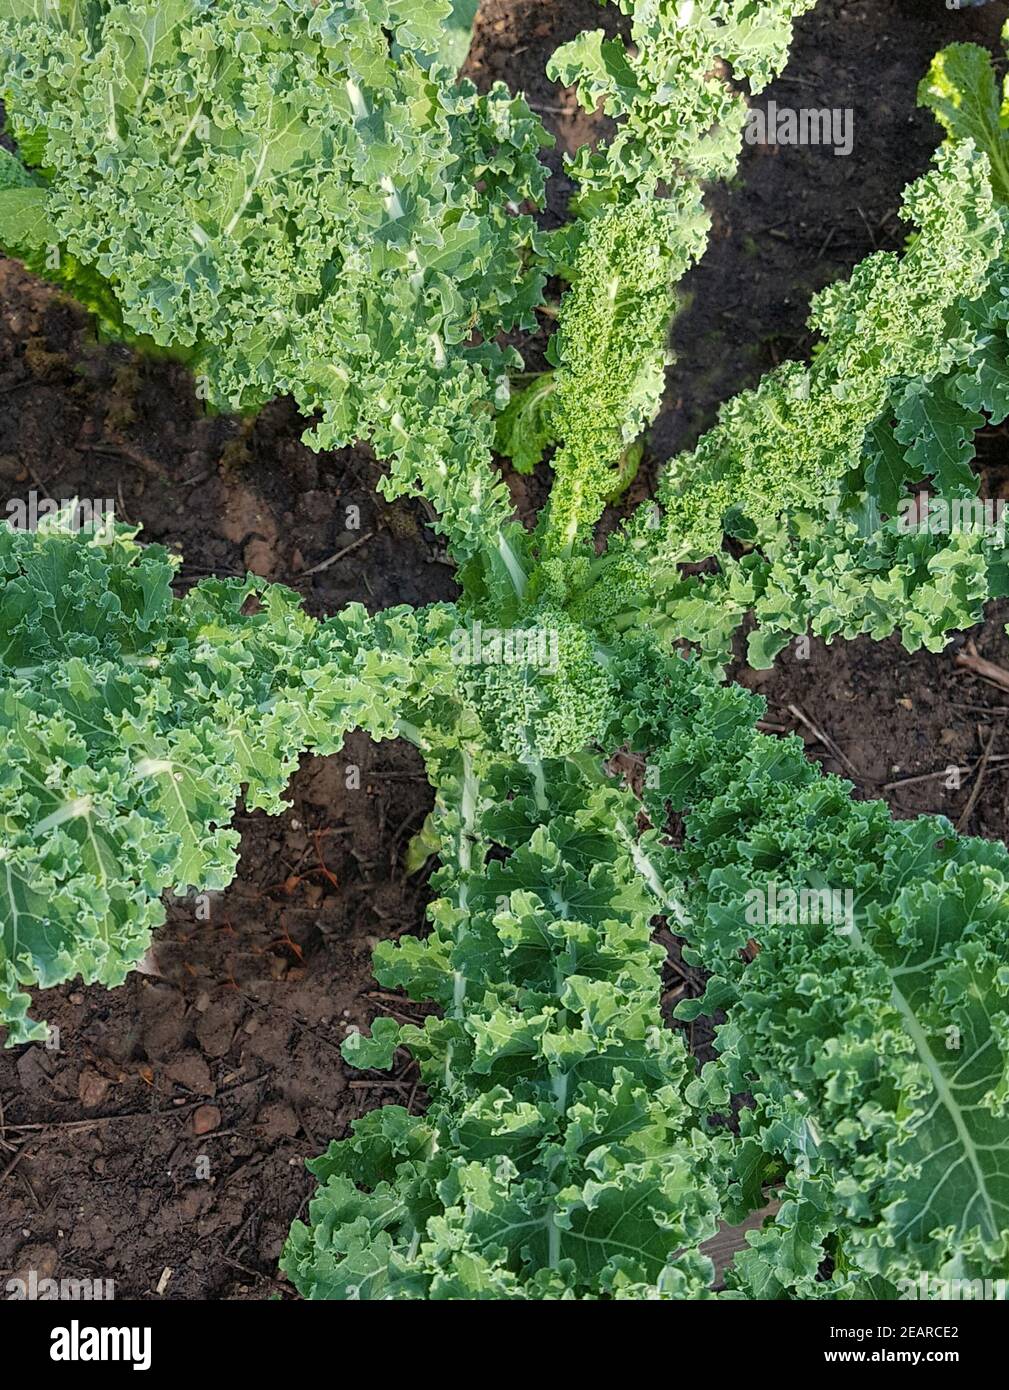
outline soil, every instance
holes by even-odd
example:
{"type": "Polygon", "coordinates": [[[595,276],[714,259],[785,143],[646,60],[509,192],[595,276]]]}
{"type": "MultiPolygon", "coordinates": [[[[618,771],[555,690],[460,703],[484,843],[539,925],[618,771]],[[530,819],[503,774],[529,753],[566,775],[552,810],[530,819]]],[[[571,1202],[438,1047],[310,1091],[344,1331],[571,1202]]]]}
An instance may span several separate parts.
{"type": "MultiPolygon", "coordinates": [[[[304,1210],[314,1184],[302,1165],[372,1104],[423,1105],[412,1062],[380,1081],[344,1068],[338,1049],[349,1027],[365,1026],[380,1009],[416,1018],[417,1007],[379,992],[369,969],[375,940],[421,928],[427,893],[424,875],[405,877],[402,851],[431,804],[421,765],[410,747],[351,737],[341,756],[306,760],[290,787],[291,810],[277,819],[238,811],[243,853],[237,882],[211,900],[174,901],[147,968],[114,992],[70,984],[38,998],[38,1011],[58,1029],[58,1049],[35,1046],[0,1053],[0,1280],[29,1267],[57,1277],[114,1278],[118,1298],[259,1298],[288,1292],[275,1266],[290,1221],[304,1210]]],[[[117,512],[186,556],[179,585],[249,569],[294,587],[317,615],[359,599],[371,608],[452,597],[454,577],[419,505],[386,503],[374,490],[381,469],[365,449],[315,455],[299,442],[303,426],[289,402],[276,402],[252,421],[205,416],[184,370],[92,341],[86,316],[10,262],[0,262],[0,493],[114,498],[117,512]]],[[[686,279],[667,397],[634,496],[644,495],[658,465],[710,424],[719,403],[783,358],[809,352],[805,321],[810,295],[876,249],[900,246],[900,190],[925,167],[938,134],[928,114],[914,109],[916,87],[936,49],[957,38],[994,44],[1007,6],[955,12],[938,0],[825,0],[802,21],[789,70],[767,95],[780,104],[851,107],[855,147],[845,160],[822,148],[746,148],[734,186],[711,193],[715,230],[705,262],[686,279]]],[[[964,638],[940,655],[908,655],[896,642],[793,645],[770,672],[735,674],[768,699],[767,727],[802,731],[812,757],[855,782],[858,796],[885,796],[897,816],[940,810],[982,835],[1006,839],[1009,790],[1002,763],[1009,696],[957,664],[964,638]],[[905,782],[956,765],[971,769],[987,746],[992,754],[975,797],[973,774],[905,782]]],[[[548,52],[583,28],[623,21],[591,0],[484,0],[466,73],[483,87],[498,79],[526,91],[559,143],[546,157],[557,172],[546,221],[560,221],[567,197],[562,154],[601,126],[543,75],[548,52]]],[[[970,635],[982,655],[1009,668],[1006,610],[970,635]]],[[[982,441],[987,494],[1005,496],[1008,461],[1003,435],[982,441]]],[[[672,946],[665,1003],[701,987],[672,946]]],[[[518,505],[528,515],[543,497],[543,480],[512,479],[518,505]]],[[[690,1042],[703,1058],[711,1039],[699,1026],[690,1042]]],[[[534,365],[541,342],[523,344],[534,365]]]]}

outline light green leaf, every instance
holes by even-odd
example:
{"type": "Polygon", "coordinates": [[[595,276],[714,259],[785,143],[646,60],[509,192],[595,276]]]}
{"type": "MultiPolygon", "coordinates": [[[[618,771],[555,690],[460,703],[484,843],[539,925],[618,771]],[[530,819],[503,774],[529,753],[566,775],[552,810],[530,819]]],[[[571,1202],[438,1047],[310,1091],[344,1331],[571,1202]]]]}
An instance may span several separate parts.
{"type": "Polygon", "coordinates": [[[400,1027],[391,1019],[379,1018],[373,1021],[370,1038],[359,1032],[352,1032],[343,1044],[342,1051],[345,1060],[354,1066],[362,1069],[391,1070],[400,1034],[400,1027]]]}

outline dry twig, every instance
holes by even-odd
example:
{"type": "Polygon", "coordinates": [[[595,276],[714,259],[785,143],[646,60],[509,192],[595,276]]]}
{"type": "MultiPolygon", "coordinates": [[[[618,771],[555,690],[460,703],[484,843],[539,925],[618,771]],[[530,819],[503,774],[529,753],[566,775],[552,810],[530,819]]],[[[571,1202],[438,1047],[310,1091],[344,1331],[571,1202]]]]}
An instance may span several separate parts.
{"type": "Polygon", "coordinates": [[[790,714],[801,722],[833,755],[852,775],[856,781],[861,782],[865,780],[832,738],[810,720],[797,705],[791,704],[787,707],[790,714]]]}
{"type": "Polygon", "coordinates": [[[992,746],[997,735],[1001,732],[1002,723],[992,729],[982,755],[973,787],[967,803],[956,824],[957,832],[963,832],[975,807],[986,777],[992,746]]]}

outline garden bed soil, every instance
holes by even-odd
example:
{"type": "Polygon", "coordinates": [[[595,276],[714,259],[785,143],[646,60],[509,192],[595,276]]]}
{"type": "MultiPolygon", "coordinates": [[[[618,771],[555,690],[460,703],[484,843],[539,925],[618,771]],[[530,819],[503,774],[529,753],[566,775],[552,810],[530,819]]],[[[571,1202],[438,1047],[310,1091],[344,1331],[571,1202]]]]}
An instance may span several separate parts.
{"type": "MultiPolygon", "coordinates": [[[[422,927],[427,875],[405,876],[402,852],[431,804],[419,758],[404,744],[376,746],[357,734],[334,759],[306,759],[290,789],[291,810],[276,820],[239,810],[242,864],[234,886],[209,900],[173,901],[147,969],[113,992],[72,983],[37,996],[37,1010],[58,1029],[59,1049],[31,1046],[0,1053],[0,1280],[33,1267],[41,1276],[114,1279],[118,1298],[248,1298],[288,1292],[275,1267],[291,1219],[304,1212],[313,1184],[302,1164],[376,1103],[424,1104],[409,1057],[390,1078],[352,1072],[339,1058],[342,1038],[382,1010],[417,1018],[422,1010],[377,989],[368,963],[375,941],[422,927]]],[[[294,587],[319,616],[358,599],[373,608],[451,598],[454,575],[420,505],[384,502],[374,491],[380,468],[364,449],[315,456],[299,442],[303,425],[288,402],[276,402],[253,421],[204,416],[184,370],[91,341],[85,316],[13,264],[0,262],[0,490],[8,496],[108,497],[145,537],[181,551],[180,591],[204,576],[256,572],[294,587]]],[[[785,357],[809,352],[804,322],[810,294],[876,249],[900,246],[900,190],[925,167],[938,134],[928,114],[914,111],[915,88],[936,49],[957,37],[994,43],[1006,5],[957,14],[938,0],[824,0],[801,24],[791,67],[770,94],[781,105],[850,106],[855,116],[855,151],[845,160],[824,149],[746,148],[735,185],[712,193],[715,229],[707,259],[686,281],[666,399],[634,497],[643,496],[659,464],[711,422],[718,403],[785,357]]],[[[1009,781],[1001,761],[1009,696],[957,664],[963,641],[940,655],[907,655],[897,643],[861,641],[785,651],[772,673],[736,672],[769,700],[768,727],[800,731],[812,757],[855,781],[858,796],[885,796],[897,816],[940,810],[982,835],[1006,838],[1009,781]],[[941,779],[905,782],[954,764],[972,768],[985,746],[992,752],[975,796],[970,772],[957,790],[941,779]]],[[[593,0],[484,0],[467,73],[482,86],[498,79],[525,90],[559,140],[552,162],[597,125],[542,74],[552,47],[603,18],[593,0]]],[[[1005,435],[982,441],[987,493],[1006,495],[1005,435]]],[[[1003,612],[971,635],[983,656],[1009,668],[1003,612]]],[[[701,987],[673,949],[664,1003],[701,987]]],[[[512,479],[517,505],[528,519],[543,497],[543,480],[512,479]]],[[[547,218],[562,217],[566,188],[558,179],[547,218]]],[[[690,1041],[703,1057],[711,1035],[699,1028],[690,1041]]]]}

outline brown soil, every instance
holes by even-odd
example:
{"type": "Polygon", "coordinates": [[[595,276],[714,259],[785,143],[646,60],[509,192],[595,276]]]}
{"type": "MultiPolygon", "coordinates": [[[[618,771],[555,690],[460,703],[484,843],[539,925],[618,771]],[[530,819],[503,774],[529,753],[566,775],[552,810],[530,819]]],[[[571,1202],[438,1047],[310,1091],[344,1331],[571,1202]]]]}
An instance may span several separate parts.
{"type": "MultiPolygon", "coordinates": [[[[30,1267],[62,1277],[113,1277],[119,1298],[249,1298],[281,1292],[275,1265],[287,1228],[313,1189],[302,1163],[374,1103],[421,1104],[412,1063],[382,1083],[343,1068],[338,1048],[349,1026],[366,1024],[380,1008],[411,1008],[378,995],[368,964],[375,939],[419,928],[427,895],[424,879],[403,876],[403,849],[431,803],[419,761],[406,745],[375,746],[356,735],[337,758],[306,761],[290,788],[291,810],[278,819],[239,813],[243,856],[236,884],[209,904],[173,901],[150,968],[115,992],[69,985],[40,996],[37,1009],[59,1029],[59,1051],[36,1046],[0,1053],[0,1275],[30,1267]],[[347,765],[361,768],[360,789],[348,789],[347,765]]],[[[372,608],[451,597],[454,578],[419,506],[386,504],[373,490],[380,469],[364,450],[315,456],[298,441],[303,426],[288,403],[279,401],[250,422],[204,416],[183,370],[91,342],[84,316],[10,263],[0,263],[0,492],[115,498],[117,511],[184,554],[183,587],[206,575],[256,571],[297,588],[317,615],[359,599],[372,608]],[[347,523],[350,506],[360,507],[360,528],[347,523]],[[327,569],[304,572],[345,550],[327,569]]],[[[924,168],[937,135],[928,115],[914,112],[915,87],[937,47],[958,37],[994,42],[1006,6],[956,14],[937,0],[826,0],[803,22],[790,70],[770,94],[781,104],[853,107],[856,149],[846,161],[822,149],[746,150],[736,185],[713,193],[716,231],[706,262],[688,278],[665,411],[654,429],[638,496],[664,457],[689,444],[723,400],[781,358],[808,350],[804,324],[809,295],[874,249],[901,244],[895,212],[902,187],[924,168]]],[[[811,756],[855,779],[861,795],[885,795],[897,815],[935,809],[959,817],[972,783],[948,791],[940,779],[884,790],[887,782],[975,761],[994,731],[993,754],[1004,750],[1003,694],[955,666],[955,653],[909,656],[896,644],[864,641],[782,654],[773,673],[740,673],[769,699],[769,725],[802,729],[793,705],[844,754],[847,765],[806,729],[811,756]]],[[[481,85],[498,78],[525,89],[560,141],[551,166],[593,126],[542,73],[549,50],[583,28],[614,21],[589,0],[485,0],[467,71],[481,85]]],[[[967,824],[974,832],[1005,838],[1009,789],[1000,764],[990,764],[967,824]]],[[[972,635],[983,655],[1009,666],[1003,614],[972,635]]],[[[1002,489],[1003,442],[996,436],[984,445],[989,488],[1002,489]]],[[[700,983],[678,963],[669,969],[667,1001],[700,983]]],[[[527,511],[542,497],[542,483],[515,480],[517,500],[527,511]]],[[[561,218],[568,189],[556,179],[548,219],[561,218]]],[[[691,1039],[703,1054],[710,1031],[691,1039]]]]}

